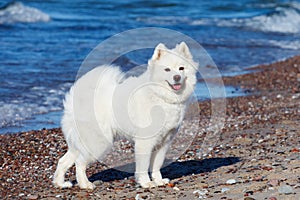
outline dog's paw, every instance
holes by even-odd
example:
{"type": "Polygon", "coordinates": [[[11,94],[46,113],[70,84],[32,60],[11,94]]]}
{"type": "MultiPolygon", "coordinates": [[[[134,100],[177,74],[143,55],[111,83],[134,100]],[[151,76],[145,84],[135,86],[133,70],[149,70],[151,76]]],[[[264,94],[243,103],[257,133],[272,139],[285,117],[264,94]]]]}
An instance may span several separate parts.
{"type": "Polygon", "coordinates": [[[149,181],[151,182],[139,183],[142,188],[152,188],[156,187],[156,183],[153,181],[149,181]]]}
{"type": "Polygon", "coordinates": [[[69,181],[65,181],[67,182],[57,183],[59,182],[53,182],[53,183],[55,187],[63,189],[64,188],[70,188],[74,185],[69,181]]]}
{"type": "Polygon", "coordinates": [[[86,183],[79,184],[79,186],[81,189],[94,190],[96,188],[96,184],[95,186],[94,184],[90,182],[86,182],[86,183]]]}
{"type": "Polygon", "coordinates": [[[154,180],[155,184],[158,186],[162,186],[168,184],[170,181],[170,179],[166,178],[158,180],[154,180]]]}

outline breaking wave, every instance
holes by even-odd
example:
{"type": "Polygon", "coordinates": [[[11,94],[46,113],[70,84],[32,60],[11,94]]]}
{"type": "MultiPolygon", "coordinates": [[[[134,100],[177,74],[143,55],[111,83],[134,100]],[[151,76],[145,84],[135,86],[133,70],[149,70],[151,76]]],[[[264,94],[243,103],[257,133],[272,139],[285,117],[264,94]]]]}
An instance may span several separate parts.
{"type": "Polygon", "coordinates": [[[51,19],[49,15],[35,8],[27,6],[20,2],[13,2],[8,4],[1,8],[0,9],[0,24],[24,23],[44,22],[48,22],[51,19]]]}
{"type": "Polygon", "coordinates": [[[66,83],[59,85],[57,89],[50,89],[45,87],[39,86],[35,86],[30,89],[30,92],[23,95],[18,99],[10,101],[9,103],[4,101],[0,101],[0,128],[16,126],[21,127],[23,126],[24,121],[35,117],[40,114],[46,114],[50,112],[59,111],[63,110],[62,100],[67,90],[71,87],[72,83],[66,83]]]}
{"type": "MultiPolygon", "coordinates": [[[[256,31],[269,32],[285,33],[289,34],[300,33],[300,3],[296,2],[290,2],[292,3],[285,4],[275,7],[273,11],[267,12],[263,14],[247,18],[248,17],[242,18],[233,18],[229,19],[215,18],[209,19],[211,18],[195,20],[191,22],[191,25],[214,25],[222,27],[233,27],[244,28],[256,31]]],[[[268,5],[271,6],[273,5],[268,5]]]]}

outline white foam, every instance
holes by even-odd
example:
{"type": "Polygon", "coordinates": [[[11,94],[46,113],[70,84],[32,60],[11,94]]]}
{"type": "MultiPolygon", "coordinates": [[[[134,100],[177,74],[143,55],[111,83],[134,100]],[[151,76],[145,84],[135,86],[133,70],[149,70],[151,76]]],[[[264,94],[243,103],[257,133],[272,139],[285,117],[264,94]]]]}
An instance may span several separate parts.
{"type": "Polygon", "coordinates": [[[191,20],[187,17],[177,16],[154,16],[150,17],[139,17],[135,19],[138,21],[139,21],[143,22],[147,24],[165,25],[173,25],[181,23],[187,23],[191,20]]]}
{"type": "Polygon", "coordinates": [[[283,41],[269,40],[268,42],[272,45],[276,47],[279,47],[284,49],[299,50],[300,48],[300,41],[283,41]]]}
{"type": "Polygon", "coordinates": [[[15,2],[9,4],[5,7],[0,10],[0,24],[19,23],[17,22],[26,23],[42,22],[46,22],[50,21],[50,16],[47,14],[35,8],[23,5],[21,2],[15,2]]]}
{"type": "Polygon", "coordinates": [[[285,7],[277,7],[274,13],[270,14],[265,14],[248,18],[233,18],[229,19],[219,18],[209,18],[194,20],[189,23],[192,25],[214,25],[222,27],[234,27],[245,28],[257,31],[267,32],[288,33],[300,33],[300,3],[292,2],[285,7]]]}
{"type": "Polygon", "coordinates": [[[37,106],[34,104],[28,104],[24,103],[20,105],[21,104],[10,103],[12,104],[7,104],[3,102],[0,102],[0,128],[8,126],[20,126],[20,122],[23,120],[30,118],[34,113],[42,113],[37,110],[37,106]]]}
{"type": "Polygon", "coordinates": [[[255,17],[252,19],[245,19],[243,23],[248,27],[252,28],[256,30],[260,30],[265,32],[269,32],[290,33],[296,33],[300,32],[300,14],[296,10],[281,8],[277,8],[278,14],[273,15],[269,16],[259,16],[255,17]]]}
{"type": "Polygon", "coordinates": [[[300,3],[295,1],[291,1],[293,2],[290,2],[290,6],[291,6],[296,9],[300,10],[300,3]]]}
{"type": "Polygon", "coordinates": [[[32,87],[29,93],[26,94],[21,98],[13,100],[8,103],[6,102],[0,101],[0,128],[21,126],[23,125],[23,121],[29,119],[33,118],[37,115],[44,114],[56,111],[62,111],[63,107],[62,101],[67,90],[71,87],[72,83],[65,83],[60,85],[56,88],[50,88],[38,86],[32,87]]]}

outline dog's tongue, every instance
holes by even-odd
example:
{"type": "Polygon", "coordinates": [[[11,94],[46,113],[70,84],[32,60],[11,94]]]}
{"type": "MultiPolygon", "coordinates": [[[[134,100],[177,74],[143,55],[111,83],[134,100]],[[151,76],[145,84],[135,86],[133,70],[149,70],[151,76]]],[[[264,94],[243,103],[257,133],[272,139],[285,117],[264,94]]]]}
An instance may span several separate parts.
{"type": "Polygon", "coordinates": [[[180,90],[181,88],[181,84],[174,84],[173,87],[174,90],[180,90]]]}

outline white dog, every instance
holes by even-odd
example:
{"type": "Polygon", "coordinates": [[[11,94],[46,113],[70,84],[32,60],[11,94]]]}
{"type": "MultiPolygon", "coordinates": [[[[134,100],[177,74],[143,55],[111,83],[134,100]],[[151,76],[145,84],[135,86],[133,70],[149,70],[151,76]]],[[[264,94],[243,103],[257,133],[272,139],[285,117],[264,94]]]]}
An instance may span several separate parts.
{"type": "Polygon", "coordinates": [[[53,181],[54,185],[61,188],[72,187],[71,182],[65,182],[64,177],[67,170],[75,163],[76,167],[76,178],[80,188],[94,189],[95,185],[89,181],[86,175],[86,169],[88,164],[102,157],[111,147],[116,136],[124,136],[134,142],[136,167],[135,172],[135,181],[144,188],[148,188],[163,185],[169,182],[168,178],[163,179],[160,170],[163,164],[166,152],[172,141],[184,116],[185,109],[194,89],[198,64],[194,62],[188,46],[183,41],[173,49],[169,49],[161,43],[155,48],[153,56],[148,62],[147,69],[141,76],[124,78],[125,74],[120,71],[118,67],[110,66],[101,66],[94,69],[83,76],[75,83],[66,96],[64,104],[64,114],[62,120],[62,130],[68,145],[68,152],[59,160],[53,181]],[[151,173],[151,180],[148,174],[149,169],[151,173]]]}

